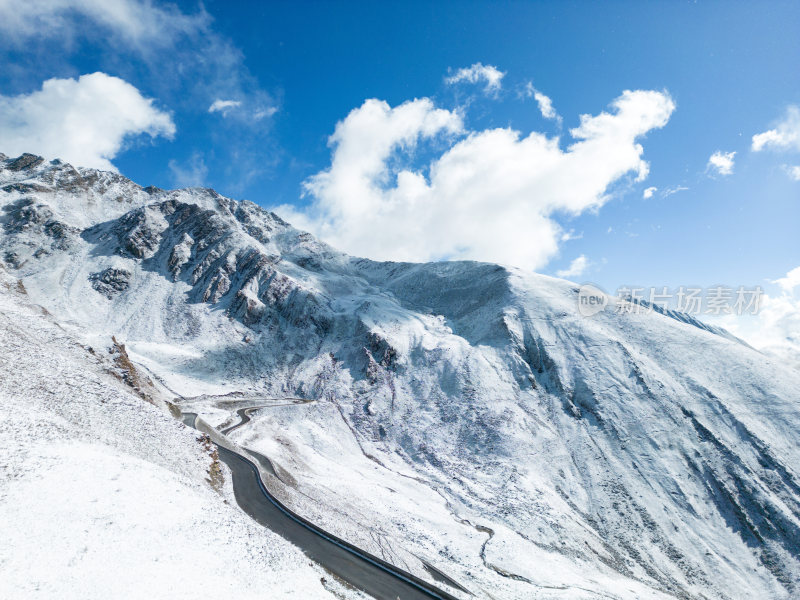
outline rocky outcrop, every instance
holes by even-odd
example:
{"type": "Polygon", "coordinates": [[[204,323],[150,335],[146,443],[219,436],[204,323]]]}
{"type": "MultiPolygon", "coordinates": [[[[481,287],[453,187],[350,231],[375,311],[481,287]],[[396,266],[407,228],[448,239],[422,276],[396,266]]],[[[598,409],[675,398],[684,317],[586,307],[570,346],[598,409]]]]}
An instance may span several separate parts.
{"type": "Polygon", "coordinates": [[[12,171],[30,170],[40,165],[45,161],[42,157],[26,153],[9,162],[6,168],[12,171]]]}
{"type": "Polygon", "coordinates": [[[91,274],[89,278],[94,289],[109,299],[113,299],[115,296],[129,288],[132,276],[131,272],[125,269],[115,268],[108,268],[100,272],[91,274]]]}

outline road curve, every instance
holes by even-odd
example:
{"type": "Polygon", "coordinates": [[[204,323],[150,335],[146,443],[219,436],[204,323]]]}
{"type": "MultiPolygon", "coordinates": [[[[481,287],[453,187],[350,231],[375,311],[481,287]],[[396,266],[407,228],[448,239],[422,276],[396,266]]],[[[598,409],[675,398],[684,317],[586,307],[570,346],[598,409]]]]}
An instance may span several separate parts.
{"type": "Polygon", "coordinates": [[[313,402],[313,400],[301,399],[288,399],[293,401],[271,404],[262,404],[249,406],[238,409],[236,413],[240,420],[239,422],[220,431],[223,435],[227,435],[247,423],[251,420],[250,413],[255,410],[262,408],[269,408],[281,406],[289,406],[301,404],[307,404],[313,402]]]}
{"type": "MultiPolygon", "coordinates": [[[[343,580],[379,600],[460,600],[454,596],[419,578],[329,533],[290,510],[272,495],[265,486],[254,463],[247,458],[221,446],[217,446],[220,458],[229,468],[232,474],[234,494],[238,505],[253,519],[301,548],[309,557],[343,580]]],[[[184,412],[182,419],[189,426],[194,426],[196,415],[184,412]]]]}

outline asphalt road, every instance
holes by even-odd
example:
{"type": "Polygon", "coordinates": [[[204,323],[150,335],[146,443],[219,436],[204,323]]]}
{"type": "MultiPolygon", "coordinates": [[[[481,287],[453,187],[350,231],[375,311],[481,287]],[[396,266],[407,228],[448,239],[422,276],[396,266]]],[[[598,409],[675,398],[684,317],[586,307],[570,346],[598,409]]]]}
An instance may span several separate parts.
{"type": "Polygon", "coordinates": [[[286,399],[293,401],[279,403],[258,405],[248,406],[237,410],[236,413],[240,420],[239,422],[221,431],[222,435],[227,435],[247,423],[251,420],[250,414],[251,412],[260,408],[269,408],[279,406],[288,406],[302,404],[307,404],[314,401],[313,400],[301,399],[286,399]]]}
{"type": "Polygon", "coordinates": [[[298,546],[312,559],[337,576],[379,600],[407,600],[428,599],[457,600],[454,596],[438,589],[434,586],[340,540],[294,514],[283,506],[266,490],[254,464],[241,456],[219,446],[219,456],[232,471],[234,493],[238,504],[244,511],[258,522],[298,546]]]}
{"type": "MultiPolygon", "coordinates": [[[[379,600],[459,600],[454,596],[421,579],[370,554],[327,532],[294,513],[272,496],[263,483],[255,464],[247,458],[217,445],[220,458],[230,468],[235,498],[239,506],[257,522],[282,536],[303,550],[307,556],[343,580],[379,600]]],[[[185,424],[194,428],[196,414],[183,412],[182,419],[185,424]]],[[[239,416],[244,420],[246,416],[243,409],[239,416]]]]}
{"type": "Polygon", "coordinates": [[[221,430],[222,435],[226,435],[230,433],[249,422],[251,418],[248,412],[257,407],[245,407],[247,408],[242,408],[236,411],[237,416],[240,418],[240,422],[237,423],[225,429],[221,430]]]}

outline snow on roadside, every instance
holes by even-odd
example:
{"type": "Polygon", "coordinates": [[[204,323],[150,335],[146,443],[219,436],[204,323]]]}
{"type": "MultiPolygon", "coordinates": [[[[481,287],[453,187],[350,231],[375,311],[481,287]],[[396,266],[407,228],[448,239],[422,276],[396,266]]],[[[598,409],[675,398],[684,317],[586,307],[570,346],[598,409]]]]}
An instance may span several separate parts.
{"type": "Polygon", "coordinates": [[[75,343],[43,311],[31,305],[14,280],[0,269],[0,457],[0,597],[117,598],[263,597],[354,598],[363,596],[345,588],[288,542],[254,523],[236,507],[227,472],[225,489],[219,495],[205,481],[210,458],[197,441],[198,434],[132,394],[105,371],[104,360],[75,343]]]}

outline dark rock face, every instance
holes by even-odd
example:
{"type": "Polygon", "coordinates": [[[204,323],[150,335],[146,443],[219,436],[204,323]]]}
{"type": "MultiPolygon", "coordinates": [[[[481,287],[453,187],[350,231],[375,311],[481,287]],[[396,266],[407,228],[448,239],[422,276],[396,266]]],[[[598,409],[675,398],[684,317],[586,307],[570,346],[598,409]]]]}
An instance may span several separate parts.
{"type": "MultiPolygon", "coordinates": [[[[17,234],[25,232],[35,232],[43,234],[50,240],[50,249],[66,250],[69,246],[71,237],[78,234],[79,230],[53,218],[53,212],[45,205],[36,203],[35,199],[24,197],[4,207],[3,214],[0,218],[4,231],[9,234],[17,234]]],[[[44,247],[38,249],[34,256],[38,257],[48,252],[44,247]]]]}
{"type": "Polygon", "coordinates": [[[5,263],[14,269],[18,269],[25,264],[25,260],[20,257],[18,253],[9,251],[5,251],[3,255],[3,259],[5,263]]]}
{"type": "Polygon", "coordinates": [[[48,191],[48,188],[40,185],[27,183],[15,183],[6,185],[1,188],[6,193],[18,192],[23,194],[37,192],[48,191]]]}
{"type": "MultiPolygon", "coordinates": [[[[268,245],[275,230],[287,226],[276,217],[252,205],[232,203],[220,197],[222,213],[173,200],[169,200],[133,210],[116,220],[90,228],[83,234],[86,239],[104,242],[107,252],[143,261],[144,268],[170,275],[173,281],[183,280],[191,286],[188,296],[189,302],[218,304],[232,316],[247,325],[269,322],[308,329],[318,336],[327,330],[329,317],[320,298],[290,275],[277,269],[282,256],[267,254],[246,236],[268,245]]],[[[300,256],[295,264],[303,262],[300,256]]]]}
{"type": "Polygon", "coordinates": [[[43,205],[37,205],[33,199],[29,198],[23,198],[3,208],[7,216],[4,224],[4,228],[7,233],[19,233],[23,231],[45,223],[53,216],[52,211],[47,207],[43,205]]]}
{"type": "Polygon", "coordinates": [[[94,273],[89,277],[92,287],[97,291],[111,300],[118,294],[128,289],[132,275],[130,271],[123,269],[109,268],[98,273],[94,273]]]}
{"type": "Polygon", "coordinates": [[[121,220],[115,231],[122,243],[118,253],[138,258],[148,258],[159,245],[162,226],[153,219],[146,209],[138,209],[128,214],[121,220]]]}
{"type": "Polygon", "coordinates": [[[20,171],[24,169],[31,169],[36,167],[45,161],[42,157],[27,153],[25,153],[8,164],[7,168],[12,171],[20,171]]]}

